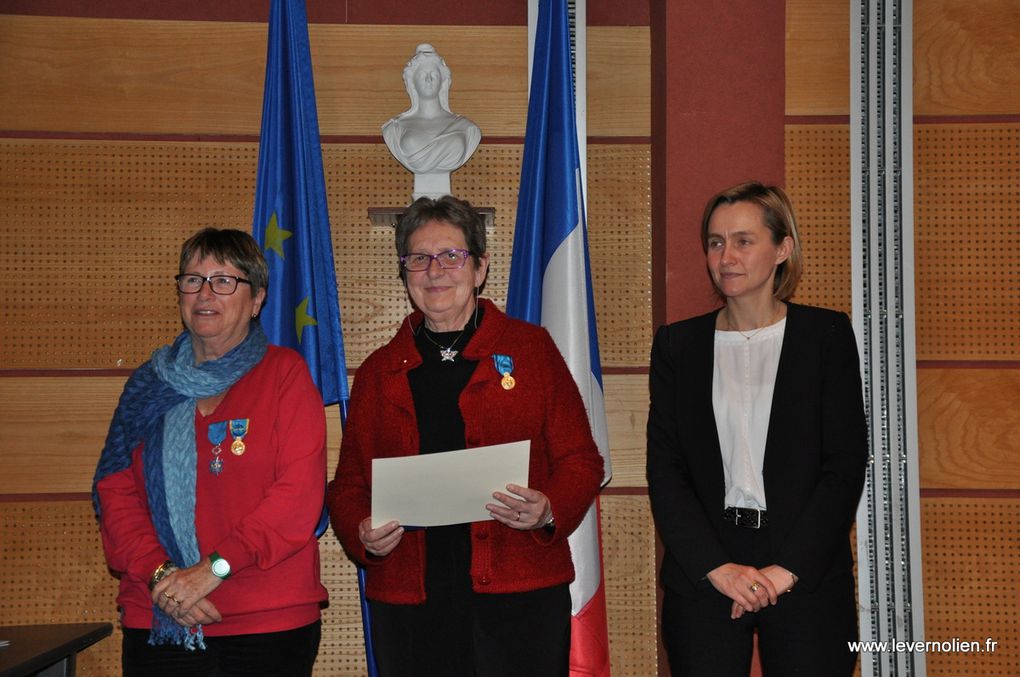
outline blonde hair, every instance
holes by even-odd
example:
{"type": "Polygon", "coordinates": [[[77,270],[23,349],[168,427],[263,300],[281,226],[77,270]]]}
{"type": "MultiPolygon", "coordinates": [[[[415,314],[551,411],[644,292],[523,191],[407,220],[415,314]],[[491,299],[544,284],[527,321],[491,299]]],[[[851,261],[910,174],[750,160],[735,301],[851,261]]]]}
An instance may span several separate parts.
{"type": "Polygon", "coordinates": [[[803,259],[793,205],[785,191],[777,186],[769,186],[753,181],[743,183],[720,191],[709,200],[704,211],[701,226],[701,239],[703,251],[707,253],[709,220],[717,207],[742,202],[756,204],[762,208],[764,226],[771,232],[773,244],[779,245],[787,237],[791,238],[793,245],[789,257],[777,266],[773,287],[773,296],[784,302],[793,296],[803,270],[803,259]]]}

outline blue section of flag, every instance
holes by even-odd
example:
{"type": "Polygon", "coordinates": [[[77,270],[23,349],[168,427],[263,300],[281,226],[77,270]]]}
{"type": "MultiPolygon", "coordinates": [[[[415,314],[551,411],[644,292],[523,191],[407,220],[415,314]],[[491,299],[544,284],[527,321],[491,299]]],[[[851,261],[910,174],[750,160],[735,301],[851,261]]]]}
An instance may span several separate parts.
{"type": "Polygon", "coordinates": [[[304,357],[326,405],[348,400],[348,391],[337,289],[324,177],[305,6],[304,0],[271,0],[267,60],[253,228],[253,234],[269,263],[270,281],[267,298],[261,313],[261,321],[270,342],[298,350],[304,357]]]}
{"type": "Polygon", "coordinates": [[[602,380],[587,243],[587,230],[578,180],[580,166],[575,115],[573,73],[570,48],[569,20],[566,0],[541,0],[537,22],[523,162],[507,302],[507,314],[538,324],[542,323],[543,278],[552,256],[575,228],[582,228],[584,244],[584,274],[586,290],[589,348],[592,372],[601,386],[602,380]]]}

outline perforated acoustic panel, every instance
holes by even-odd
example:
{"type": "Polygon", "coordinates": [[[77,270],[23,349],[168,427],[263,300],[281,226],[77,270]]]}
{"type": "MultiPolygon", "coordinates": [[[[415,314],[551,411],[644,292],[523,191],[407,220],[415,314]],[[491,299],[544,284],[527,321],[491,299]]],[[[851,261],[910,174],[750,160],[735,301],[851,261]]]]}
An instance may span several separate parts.
{"type": "Polygon", "coordinates": [[[589,242],[602,366],[647,366],[652,337],[651,312],[651,221],[650,145],[593,145],[588,147],[588,207],[589,242]]]}
{"type": "Polygon", "coordinates": [[[1020,123],[968,125],[915,125],[916,205],[917,357],[922,360],[1016,360],[1020,354],[1020,123]]]}
{"type": "Polygon", "coordinates": [[[321,581],[330,594],[329,606],[322,611],[322,636],[314,673],[318,677],[331,677],[335,675],[365,675],[367,670],[364,649],[364,639],[356,570],[354,565],[343,552],[339,542],[331,529],[319,540],[321,581]]]}
{"type": "Polygon", "coordinates": [[[925,575],[925,640],[940,644],[927,652],[927,674],[934,676],[984,675],[995,676],[1020,675],[1020,612],[1018,608],[1017,582],[1020,578],[1020,536],[1017,527],[1017,499],[922,498],[922,544],[925,575]],[[960,649],[961,642],[968,642],[969,650],[960,649]]]}
{"type": "Polygon", "coordinates": [[[656,675],[657,655],[655,537],[648,495],[612,495],[601,497],[602,519],[602,544],[612,673],[618,675],[656,675]]]}
{"type": "Polygon", "coordinates": [[[0,365],[5,368],[34,367],[100,367],[133,366],[179,331],[173,283],[179,247],[187,235],[206,225],[250,227],[257,148],[249,144],[158,144],[4,139],[0,144],[0,200],[5,205],[4,246],[0,252],[0,280],[8,291],[2,303],[2,339],[0,343],[0,365]]]}
{"type": "MultiPolygon", "coordinates": [[[[120,674],[121,634],[116,607],[117,581],[108,571],[95,518],[89,501],[56,501],[52,502],[0,502],[0,625],[88,622],[110,622],[114,624],[114,634],[78,656],[78,675],[112,677],[120,674]]],[[[344,556],[331,530],[320,540],[321,580],[329,592],[330,604],[323,612],[322,637],[315,672],[317,676],[365,675],[365,664],[356,574],[353,564],[344,556]]]]}
{"type": "Polygon", "coordinates": [[[116,607],[117,582],[107,571],[99,532],[90,501],[59,501],[50,502],[0,503],[0,625],[17,625],[60,623],[107,622],[114,624],[114,634],[77,655],[77,675],[119,675],[121,634],[116,607]]]}
{"type": "MultiPolygon", "coordinates": [[[[258,146],[253,143],[176,143],[0,139],[0,199],[5,204],[4,247],[0,252],[0,280],[8,291],[1,302],[0,368],[106,368],[135,366],[180,331],[172,279],[181,242],[204,225],[250,229],[258,146]]],[[[400,207],[409,204],[413,178],[392,159],[382,144],[325,144],[324,159],[348,365],[355,368],[371,350],[388,340],[409,308],[396,269],[392,227],[372,227],[367,217],[368,207],[400,207]]],[[[588,165],[592,184],[590,222],[596,301],[604,366],[645,364],[650,343],[650,222],[649,153],[647,145],[591,148],[588,165]]],[[[495,207],[495,223],[489,234],[491,265],[486,294],[503,305],[513,238],[521,152],[519,145],[482,145],[468,164],[452,176],[453,191],[478,206],[495,207]]]]}
{"type": "MultiPolygon", "coordinates": [[[[57,501],[49,502],[0,502],[0,625],[107,621],[115,624],[114,634],[79,656],[78,675],[120,675],[120,634],[115,603],[117,580],[107,571],[95,518],[89,501],[57,501]]],[[[607,496],[602,499],[604,558],[611,649],[614,673],[626,675],[650,675],[655,673],[656,652],[654,565],[654,536],[647,496],[607,496]]],[[[329,607],[323,610],[322,640],[314,674],[324,676],[364,675],[366,670],[356,574],[331,531],[320,539],[321,578],[330,595],[329,607]]]]}
{"type": "Polygon", "coordinates": [[[849,129],[844,125],[787,125],[785,129],[786,188],[795,208],[804,260],[804,273],[794,298],[796,302],[836,309],[847,313],[851,312],[850,199],[850,174],[849,129]]]}

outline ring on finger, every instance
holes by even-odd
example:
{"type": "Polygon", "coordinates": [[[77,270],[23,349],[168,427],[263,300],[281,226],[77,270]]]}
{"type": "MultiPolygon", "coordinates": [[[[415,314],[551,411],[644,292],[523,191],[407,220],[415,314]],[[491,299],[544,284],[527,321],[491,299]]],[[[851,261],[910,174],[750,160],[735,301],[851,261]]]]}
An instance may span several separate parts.
{"type": "Polygon", "coordinates": [[[756,581],[749,586],[749,588],[752,592],[757,593],[757,591],[762,587],[756,581]]]}
{"type": "Polygon", "coordinates": [[[521,515],[522,514],[518,511],[515,511],[515,516],[514,521],[520,521],[521,515]]]}

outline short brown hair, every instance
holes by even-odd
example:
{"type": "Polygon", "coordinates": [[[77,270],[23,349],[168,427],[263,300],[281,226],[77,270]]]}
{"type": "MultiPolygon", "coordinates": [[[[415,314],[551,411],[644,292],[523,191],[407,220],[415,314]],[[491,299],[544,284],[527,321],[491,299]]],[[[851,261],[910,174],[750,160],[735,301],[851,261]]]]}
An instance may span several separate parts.
{"type": "Polygon", "coordinates": [[[234,229],[219,229],[208,227],[191,236],[182,246],[179,264],[179,273],[185,273],[185,266],[197,255],[199,259],[210,257],[220,263],[228,263],[239,269],[250,282],[253,294],[257,293],[260,289],[267,289],[269,274],[267,263],[257,243],[249,233],[234,229]]]}
{"type": "Polygon", "coordinates": [[[762,210],[764,226],[771,232],[773,243],[778,245],[787,237],[791,237],[793,244],[790,255],[786,260],[778,265],[774,281],[773,294],[775,298],[784,301],[792,297],[801,276],[803,268],[803,261],[795,215],[792,203],[782,188],[752,181],[740,184],[719,192],[708,201],[703,214],[701,225],[701,241],[705,254],[708,249],[708,231],[710,219],[717,207],[742,202],[746,202],[758,205],[762,210]]]}

